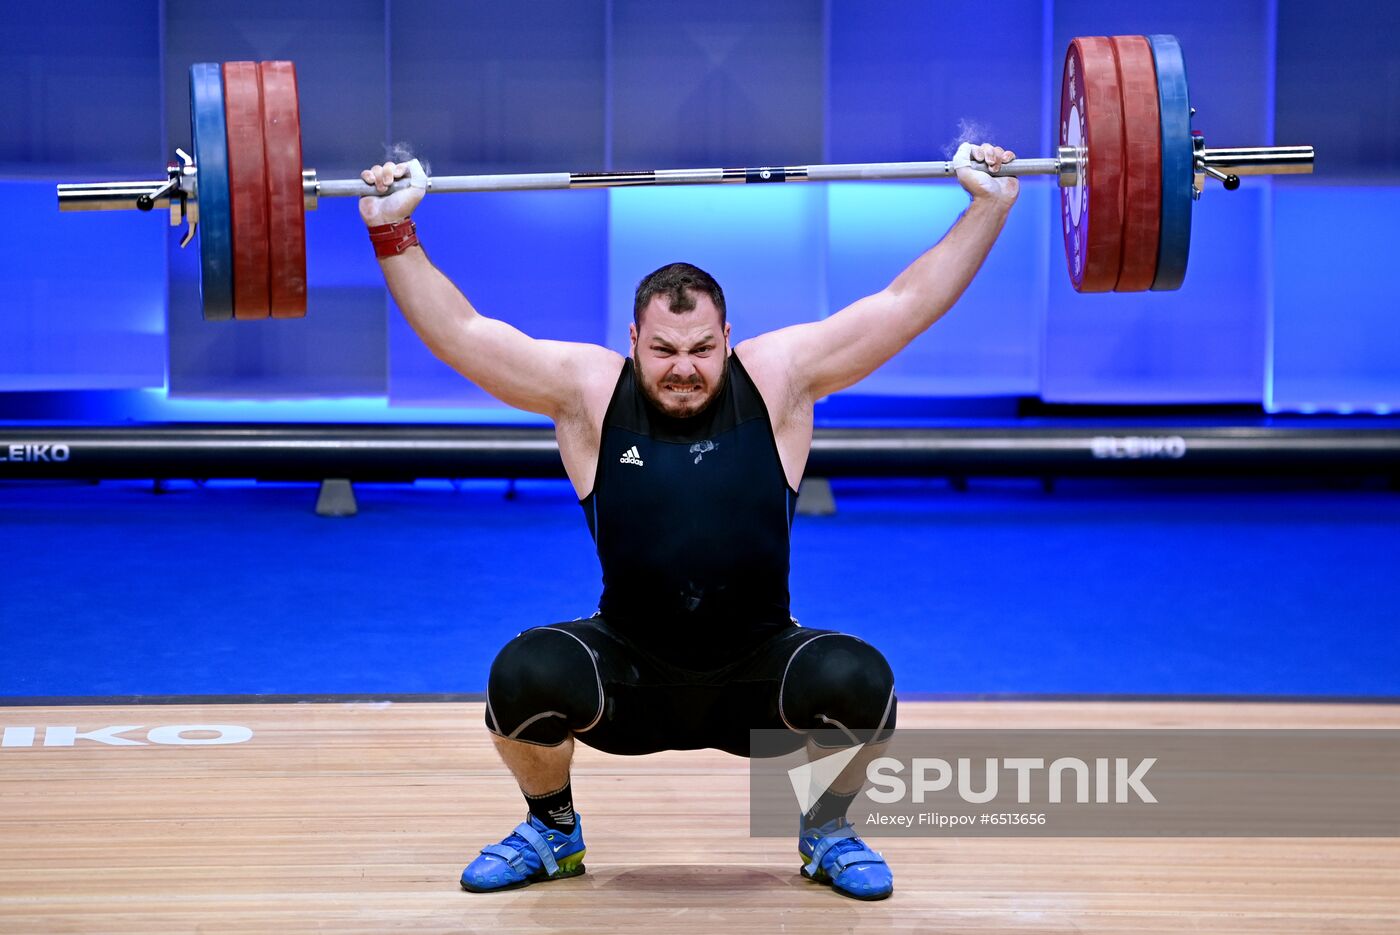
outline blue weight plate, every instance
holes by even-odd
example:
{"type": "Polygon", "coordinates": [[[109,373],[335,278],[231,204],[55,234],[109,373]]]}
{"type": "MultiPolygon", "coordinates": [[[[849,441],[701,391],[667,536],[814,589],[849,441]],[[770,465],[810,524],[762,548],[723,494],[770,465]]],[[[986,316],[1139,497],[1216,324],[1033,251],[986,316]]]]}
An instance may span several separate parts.
{"type": "Polygon", "coordinates": [[[1179,43],[1173,35],[1153,35],[1148,37],[1156,70],[1160,108],[1162,160],[1161,223],[1157,268],[1151,288],[1156,291],[1178,290],[1184,280],[1188,261],[1191,226],[1194,153],[1191,132],[1191,114],[1184,61],[1179,43]]]}
{"type": "Polygon", "coordinates": [[[194,157],[197,169],[197,187],[203,316],[207,320],[228,320],[233,318],[233,254],[226,128],[221,68],[219,63],[196,63],[190,67],[190,95],[194,157]]]}

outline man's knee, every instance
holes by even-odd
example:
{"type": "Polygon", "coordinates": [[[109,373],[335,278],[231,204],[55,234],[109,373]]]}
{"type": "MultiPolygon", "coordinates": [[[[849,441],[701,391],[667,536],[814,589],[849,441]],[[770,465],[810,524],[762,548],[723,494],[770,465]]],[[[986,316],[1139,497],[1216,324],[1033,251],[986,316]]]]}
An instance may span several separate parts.
{"type": "Polygon", "coordinates": [[[780,693],[782,715],[790,727],[800,731],[836,731],[848,738],[853,735],[862,742],[885,739],[895,723],[896,704],[893,673],[884,656],[874,647],[855,637],[843,634],[816,637],[799,648],[789,664],[780,693]]]}
{"type": "Polygon", "coordinates": [[[576,637],[565,631],[547,627],[526,630],[506,644],[493,661],[488,682],[486,718],[487,727],[500,736],[545,745],[561,744],[573,731],[587,730],[601,713],[602,687],[593,653],[576,637]]]}

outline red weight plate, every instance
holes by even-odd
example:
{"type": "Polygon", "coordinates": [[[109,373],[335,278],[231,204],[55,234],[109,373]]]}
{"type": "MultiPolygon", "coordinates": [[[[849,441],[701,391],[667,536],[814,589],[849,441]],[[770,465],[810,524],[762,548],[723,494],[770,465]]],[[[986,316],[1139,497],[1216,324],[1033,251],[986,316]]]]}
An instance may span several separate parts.
{"type": "Polygon", "coordinates": [[[269,283],[272,316],[279,318],[304,317],[307,309],[307,290],[299,106],[294,64],[289,61],[264,61],[258,66],[263,96],[263,136],[268,173],[267,200],[271,262],[269,283]]]}
{"type": "Polygon", "coordinates": [[[225,62],[222,67],[227,135],[233,251],[233,299],[235,319],[259,319],[269,317],[268,270],[268,221],[261,95],[256,64],[251,62],[225,62]]]}
{"type": "Polygon", "coordinates": [[[1157,79],[1151,46],[1144,36],[1115,36],[1111,41],[1117,60],[1123,106],[1123,129],[1125,145],[1123,243],[1121,265],[1116,287],[1119,293],[1150,290],[1155,278],[1161,221],[1161,132],[1157,79]]]}
{"type": "Polygon", "coordinates": [[[1062,82],[1060,144],[1078,150],[1079,170],[1076,185],[1061,189],[1062,217],[1068,266],[1075,290],[1082,292],[1113,291],[1119,277],[1122,250],[1123,153],[1122,104],[1116,61],[1111,42],[1106,37],[1081,37],[1073,40],[1068,48],[1062,82]]]}

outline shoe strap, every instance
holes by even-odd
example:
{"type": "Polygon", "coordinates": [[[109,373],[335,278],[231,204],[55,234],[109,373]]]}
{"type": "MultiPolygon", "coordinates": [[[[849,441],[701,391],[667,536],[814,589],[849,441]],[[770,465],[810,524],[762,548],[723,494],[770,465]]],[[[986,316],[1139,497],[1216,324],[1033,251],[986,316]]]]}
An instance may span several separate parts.
{"type": "Polygon", "coordinates": [[[519,872],[524,870],[524,854],[520,849],[502,844],[492,844],[482,848],[481,853],[497,857],[503,860],[514,870],[519,872]]]}
{"type": "Polygon", "coordinates": [[[525,839],[540,858],[548,876],[552,876],[557,872],[558,868],[551,845],[527,820],[516,828],[514,833],[525,839]]]}
{"type": "Polygon", "coordinates": [[[848,826],[843,826],[827,834],[820,835],[814,843],[812,854],[809,863],[804,866],[802,871],[805,875],[813,876],[821,870],[822,860],[830,849],[841,840],[852,839],[858,839],[856,833],[848,826]]]}
{"type": "Polygon", "coordinates": [[[851,851],[837,855],[833,861],[834,867],[839,870],[843,870],[853,865],[870,863],[881,864],[886,862],[882,855],[867,848],[863,848],[858,851],[851,851]]]}

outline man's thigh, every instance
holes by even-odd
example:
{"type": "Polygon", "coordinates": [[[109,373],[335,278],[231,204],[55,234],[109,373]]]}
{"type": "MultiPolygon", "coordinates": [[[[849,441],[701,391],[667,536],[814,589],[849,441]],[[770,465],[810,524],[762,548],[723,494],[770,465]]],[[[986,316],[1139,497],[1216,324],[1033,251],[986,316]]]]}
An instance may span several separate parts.
{"type": "MultiPolygon", "coordinates": [[[[794,626],[781,629],[724,667],[704,673],[688,670],[643,652],[607,626],[600,616],[550,626],[573,634],[593,651],[604,690],[604,713],[590,729],[574,733],[579,741],[606,752],[631,755],[668,750],[715,748],[741,756],[748,756],[750,729],[791,730],[781,712],[781,686],[793,658],[807,643],[833,633],[794,626]]],[[[793,750],[803,743],[802,735],[793,731],[793,750]]]]}

